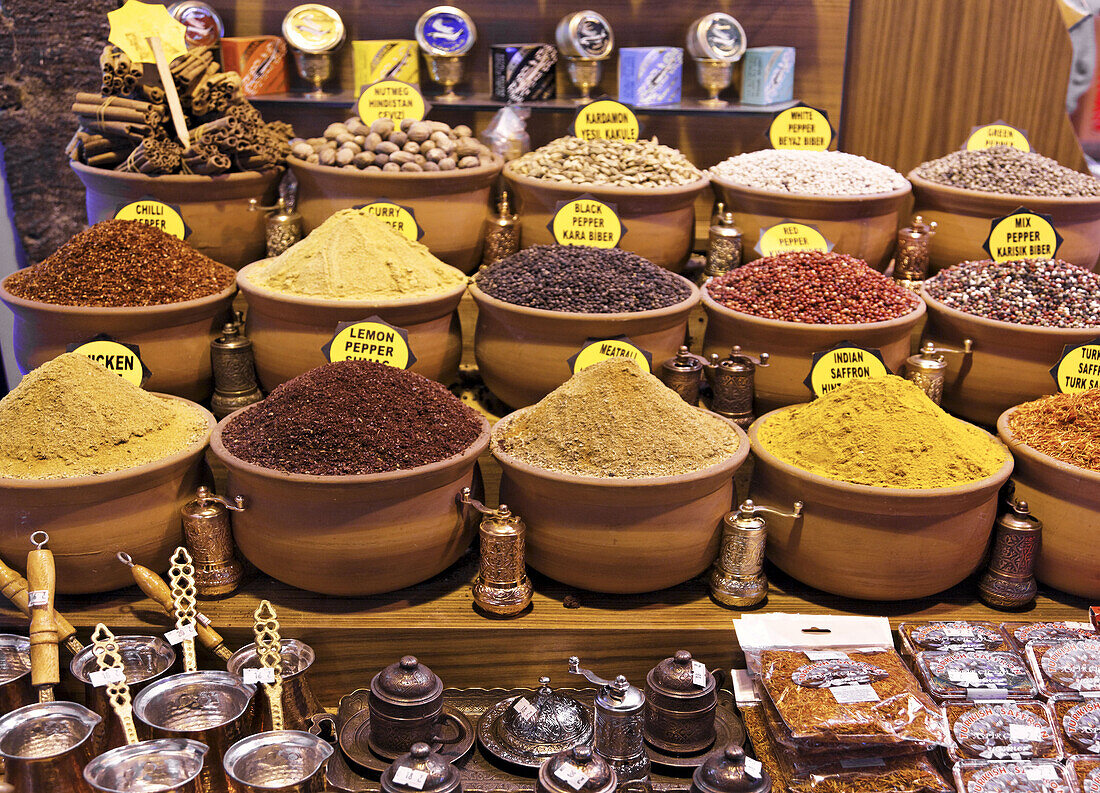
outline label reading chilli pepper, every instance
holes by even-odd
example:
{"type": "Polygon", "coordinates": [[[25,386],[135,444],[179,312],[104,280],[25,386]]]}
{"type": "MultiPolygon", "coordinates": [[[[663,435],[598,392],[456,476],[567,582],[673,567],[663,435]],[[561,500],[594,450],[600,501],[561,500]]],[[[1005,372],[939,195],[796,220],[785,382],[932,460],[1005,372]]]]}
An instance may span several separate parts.
{"type": "Polygon", "coordinates": [[[118,209],[115,215],[115,219],[137,221],[152,226],[180,239],[184,239],[188,236],[189,230],[184,222],[179,208],[153,199],[142,199],[122,206],[118,209]]]}
{"type": "Polygon", "coordinates": [[[588,197],[582,197],[571,201],[559,203],[549,226],[551,232],[556,242],[563,245],[583,245],[602,248],[613,248],[617,247],[625,230],[617,214],[616,206],[588,197]]]}

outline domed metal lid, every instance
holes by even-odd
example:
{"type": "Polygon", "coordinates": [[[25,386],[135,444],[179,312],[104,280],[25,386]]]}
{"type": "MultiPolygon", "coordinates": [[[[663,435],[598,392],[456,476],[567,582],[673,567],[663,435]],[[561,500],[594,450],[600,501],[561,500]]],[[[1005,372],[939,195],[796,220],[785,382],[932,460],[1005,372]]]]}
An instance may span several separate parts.
{"type": "Polygon", "coordinates": [[[549,685],[550,677],[541,677],[539,690],[528,700],[518,699],[501,717],[500,738],[516,751],[544,756],[548,756],[588,741],[592,736],[592,724],[589,710],[571,697],[553,691],[549,685]]]}
{"type": "Polygon", "coordinates": [[[427,743],[419,742],[412,745],[410,752],[398,758],[383,772],[381,783],[383,791],[419,791],[423,793],[449,793],[460,788],[461,777],[458,771],[443,757],[431,751],[427,743]]]}
{"type": "Polygon", "coordinates": [[[371,693],[385,702],[400,705],[411,706],[423,704],[441,696],[443,688],[442,680],[413,656],[409,655],[401,658],[399,662],[389,665],[376,675],[371,682],[371,693]]]}
{"type": "Polygon", "coordinates": [[[587,744],[582,744],[558,753],[545,762],[539,773],[541,787],[548,791],[563,791],[563,793],[600,793],[616,789],[617,779],[612,767],[587,744]]]}
{"type": "Polygon", "coordinates": [[[679,649],[672,658],[667,658],[652,669],[647,676],[647,684],[653,689],[668,696],[685,697],[695,697],[712,693],[716,686],[713,675],[699,662],[695,661],[689,651],[679,649]],[[699,684],[700,674],[704,676],[703,683],[699,684]]]}
{"type": "Polygon", "coordinates": [[[769,793],[772,789],[772,780],[764,768],[759,768],[758,775],[750,774],[746,768],[746,757],[742,748],[735,744],[730,744],[723,749],[709,755],[701,766],[697,768],[694,774],[691,788],[693,793],[769,793]]]}

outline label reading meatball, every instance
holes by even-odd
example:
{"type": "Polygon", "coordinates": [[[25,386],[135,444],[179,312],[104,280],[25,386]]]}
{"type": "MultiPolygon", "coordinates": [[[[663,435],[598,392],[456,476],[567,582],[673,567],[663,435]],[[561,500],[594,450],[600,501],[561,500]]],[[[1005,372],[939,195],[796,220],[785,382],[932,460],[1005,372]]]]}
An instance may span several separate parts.
{"type": "Polygon", "coordinates": [[[652,353],[639,347],[628,338],[623,336],[607,339],[588,339],[579,352],[567,360],[574,374],[601,361],[611,358],[629,358],[645,372],[652,372],[652,353]]]}

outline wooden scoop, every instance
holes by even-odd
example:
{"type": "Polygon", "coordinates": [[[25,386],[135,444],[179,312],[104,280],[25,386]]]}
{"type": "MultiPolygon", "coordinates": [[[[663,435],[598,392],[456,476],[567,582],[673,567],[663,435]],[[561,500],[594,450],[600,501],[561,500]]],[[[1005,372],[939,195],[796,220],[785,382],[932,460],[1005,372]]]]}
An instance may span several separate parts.
{"type": "Polygon", "coordinates": [[[38,691],[40,703],[54,701],[54,686],[60,683],[60,673],[58,643],[59,637],[54,618],[55,567],[52,552],[46,548],[49,538],[45,532],[37,531],[30,536],[35,549],[29,553],[27,565],[29,588],[28,599],[31,611],[29,636],[33,686],[38,691]]]}
{"type": "MultiPolygon", "coordinates": [[[[0,560],[0,593],[6,597],[27,616],[31,617],[31,609],[28,598],[29,585],[27,581],[13,569],[0,560]]],[[[76,630],[67,619],[55,610],[53,615],[60,642],[64,644],[69,652],[76,656],[84,646],[76,637],[76,630]]]]}

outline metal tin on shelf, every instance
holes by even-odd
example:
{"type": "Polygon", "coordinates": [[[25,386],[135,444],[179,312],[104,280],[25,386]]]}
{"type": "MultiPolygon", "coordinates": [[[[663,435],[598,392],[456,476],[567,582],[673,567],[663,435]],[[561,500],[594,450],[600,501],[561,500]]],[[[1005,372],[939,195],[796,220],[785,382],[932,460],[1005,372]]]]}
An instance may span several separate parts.
{"type": "Polygon", "coordinates": [[[184,37],[188,47],[209,46],[216,46],[225,34],[224,23],[213,7],[199,0],[182,0],[169,6],[168,10],[170,15],[185,27],[184,37]]]}
{"type": "Polygon", "coordinates": [[[473,46],[477,39],[476,28],[470,16],[460,9],[445,5],[434,7],[425,12],[418,20],[415,27],[415,37],[420,47],[428,54],[438,56],[450,56],[465,55],[473,46]]]}
{"type": "Polygon", "coordinates": [[[600,14],[591,10],[584,10],[562,17],[556,29],[556,39],[559,50],[566,57],[596,60],[602,60],[610,57],[614,44],[614,38],[610,23],[600,14]]]}
{"type": "Polygon", "coordinates": [[[296,6],[289,11],[283,20],[282,29],[283,36],[291,46],[302,52],[316,54],[329,52],[339,47],[344,41],[346,34],[345,26],[339,14],[329,6],[313,3],[296,6]]]}
{"type": "Polygon", "coordinates": [[[715,11],[696,20],[689,28],[686,43],[689,53],[693,58],[728,61],[737,61],[742,57],[747,47],[747,38],[743,27],[732,15],[715,11]]]}

